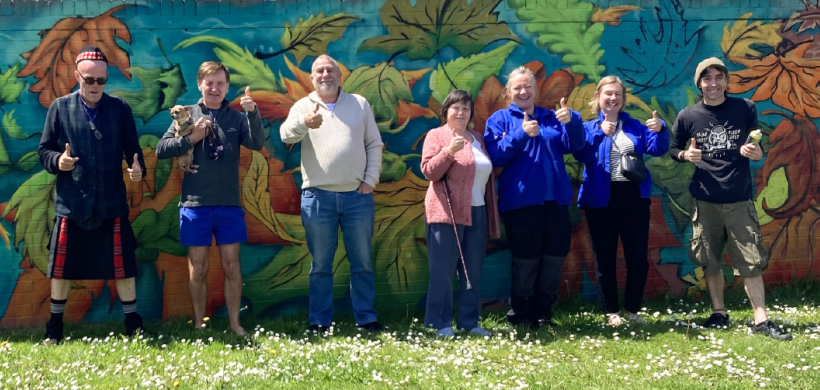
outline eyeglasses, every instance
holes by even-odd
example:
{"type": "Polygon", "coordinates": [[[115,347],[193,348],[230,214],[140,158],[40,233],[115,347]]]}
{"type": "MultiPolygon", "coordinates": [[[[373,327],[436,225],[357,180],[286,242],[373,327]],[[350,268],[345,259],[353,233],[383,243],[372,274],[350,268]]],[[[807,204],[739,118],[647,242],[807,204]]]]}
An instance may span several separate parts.
{"type": "Polygon", "coordinates": [[[87,77],[80,74],[80,75],[86,85],[94,85],[95,83],[101,85],[105,85],[107,81],[107,77],[105,78],[94,78],[89,76],[87,77]]]}

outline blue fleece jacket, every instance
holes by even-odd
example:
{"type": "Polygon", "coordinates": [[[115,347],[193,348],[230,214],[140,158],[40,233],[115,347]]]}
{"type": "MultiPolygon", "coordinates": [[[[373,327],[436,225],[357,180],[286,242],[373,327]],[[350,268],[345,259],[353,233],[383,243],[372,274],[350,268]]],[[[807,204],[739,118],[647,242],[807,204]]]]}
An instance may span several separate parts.
{"type": "Polygon", "coordinates": [[[585,136],[580,113],[571,110],[571,121],[565,125],[556,118],[554,111],[535,106],[535,112],[530,118],[538,121],[540,128],[540,134],[532,138],[523,131],[524,112],[513,103],[507,109],[497,110],[487,121],[484,137],[489,156],[494,166],[504,168],[498,177],[499,212],[503,212],[533,205],[541,205],[547,200],[555,200],[561,205],[569,205],[572,201],[572,189],[566,170],[563,155],[580,150],[584,145],[585,136]]]}
{"type": "MultiPolygon", "coordinates": [[[[594,208],[604,207],[609,203],[611,178],[610,167],[610,154],[612,146],[612,138],[604,134],[600,126],[604,118],[603,113],[599,113],[599,118],[583,123],[586,134],[586,142],[583,149],[573,154],[574,158],[585,165],[582,185],[579,192],[578,201],[579,206],[596,207],[594,208]]],[[[642,157],[645,153],[654,156],[661,156],[668,152],[670,144],[670,132],[665,122],[662,121],[662,128],[660,132],[654,133],[638,120],[631,118],[626,112],[621,112],[619,116],[624,134],[635,144],[635,152],[642,157]]],[[[651,179],[648,169],[646,179],[639,185],[642,198],[649,198],[651,194],[651,179]]]]}

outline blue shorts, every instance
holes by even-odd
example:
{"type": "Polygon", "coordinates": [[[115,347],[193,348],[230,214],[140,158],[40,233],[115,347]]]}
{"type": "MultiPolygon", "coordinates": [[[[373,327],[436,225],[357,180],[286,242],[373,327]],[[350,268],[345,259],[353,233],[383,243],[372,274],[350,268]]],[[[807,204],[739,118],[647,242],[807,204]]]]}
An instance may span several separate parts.
{"type": "Polygon", "coordinates": [[[180,244],[184,246],[210,246],[212,242],[212,236],[216,238],[216,245],[232,244],[244,242],[248,239],[246,223],[244,219],[245,212],[241,207],[233,206],[202,206],[198,207],[180,207],[180,244]]]}

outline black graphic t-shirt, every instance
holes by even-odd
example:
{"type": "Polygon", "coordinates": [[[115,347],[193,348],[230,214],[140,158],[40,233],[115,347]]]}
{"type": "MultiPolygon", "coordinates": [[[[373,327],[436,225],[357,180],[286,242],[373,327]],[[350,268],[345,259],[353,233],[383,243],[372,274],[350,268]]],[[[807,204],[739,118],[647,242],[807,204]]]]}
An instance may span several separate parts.
{"type": "Polygon", "coordinates": [[[697,164],[689,189],[694,198],[713,203],[732,203],[752,199],[753,189],[749,159],[740,155],[740,148],[745,142],[749,133],[758,127],[757,111],[754,103],[747,99],[729,97],[719,106],[706,106],[702,101],[686,108],[678,114],[673,130],[675,137],[669,150],[673,159],[681,161],[678,157],[681,151],[687,150],[687,143],[694,137],[697,146],[703,153],[702,161],[697,164]]]}

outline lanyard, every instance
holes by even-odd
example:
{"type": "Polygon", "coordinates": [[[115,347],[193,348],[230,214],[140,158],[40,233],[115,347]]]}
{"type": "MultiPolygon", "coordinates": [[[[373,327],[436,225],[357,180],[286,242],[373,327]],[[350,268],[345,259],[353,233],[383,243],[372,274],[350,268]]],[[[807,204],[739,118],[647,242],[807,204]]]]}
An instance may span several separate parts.
{"type": "Polygon", "coordinates": [[[85,102],[81,102],[83,109],[85,115],[89,123],[90,128],[94,133],[95,139],[102,140],[102,133],[95,127],[94,121],[96,118],[98,111],[97,109],[92,109],[85,104],[85,102]]]}

